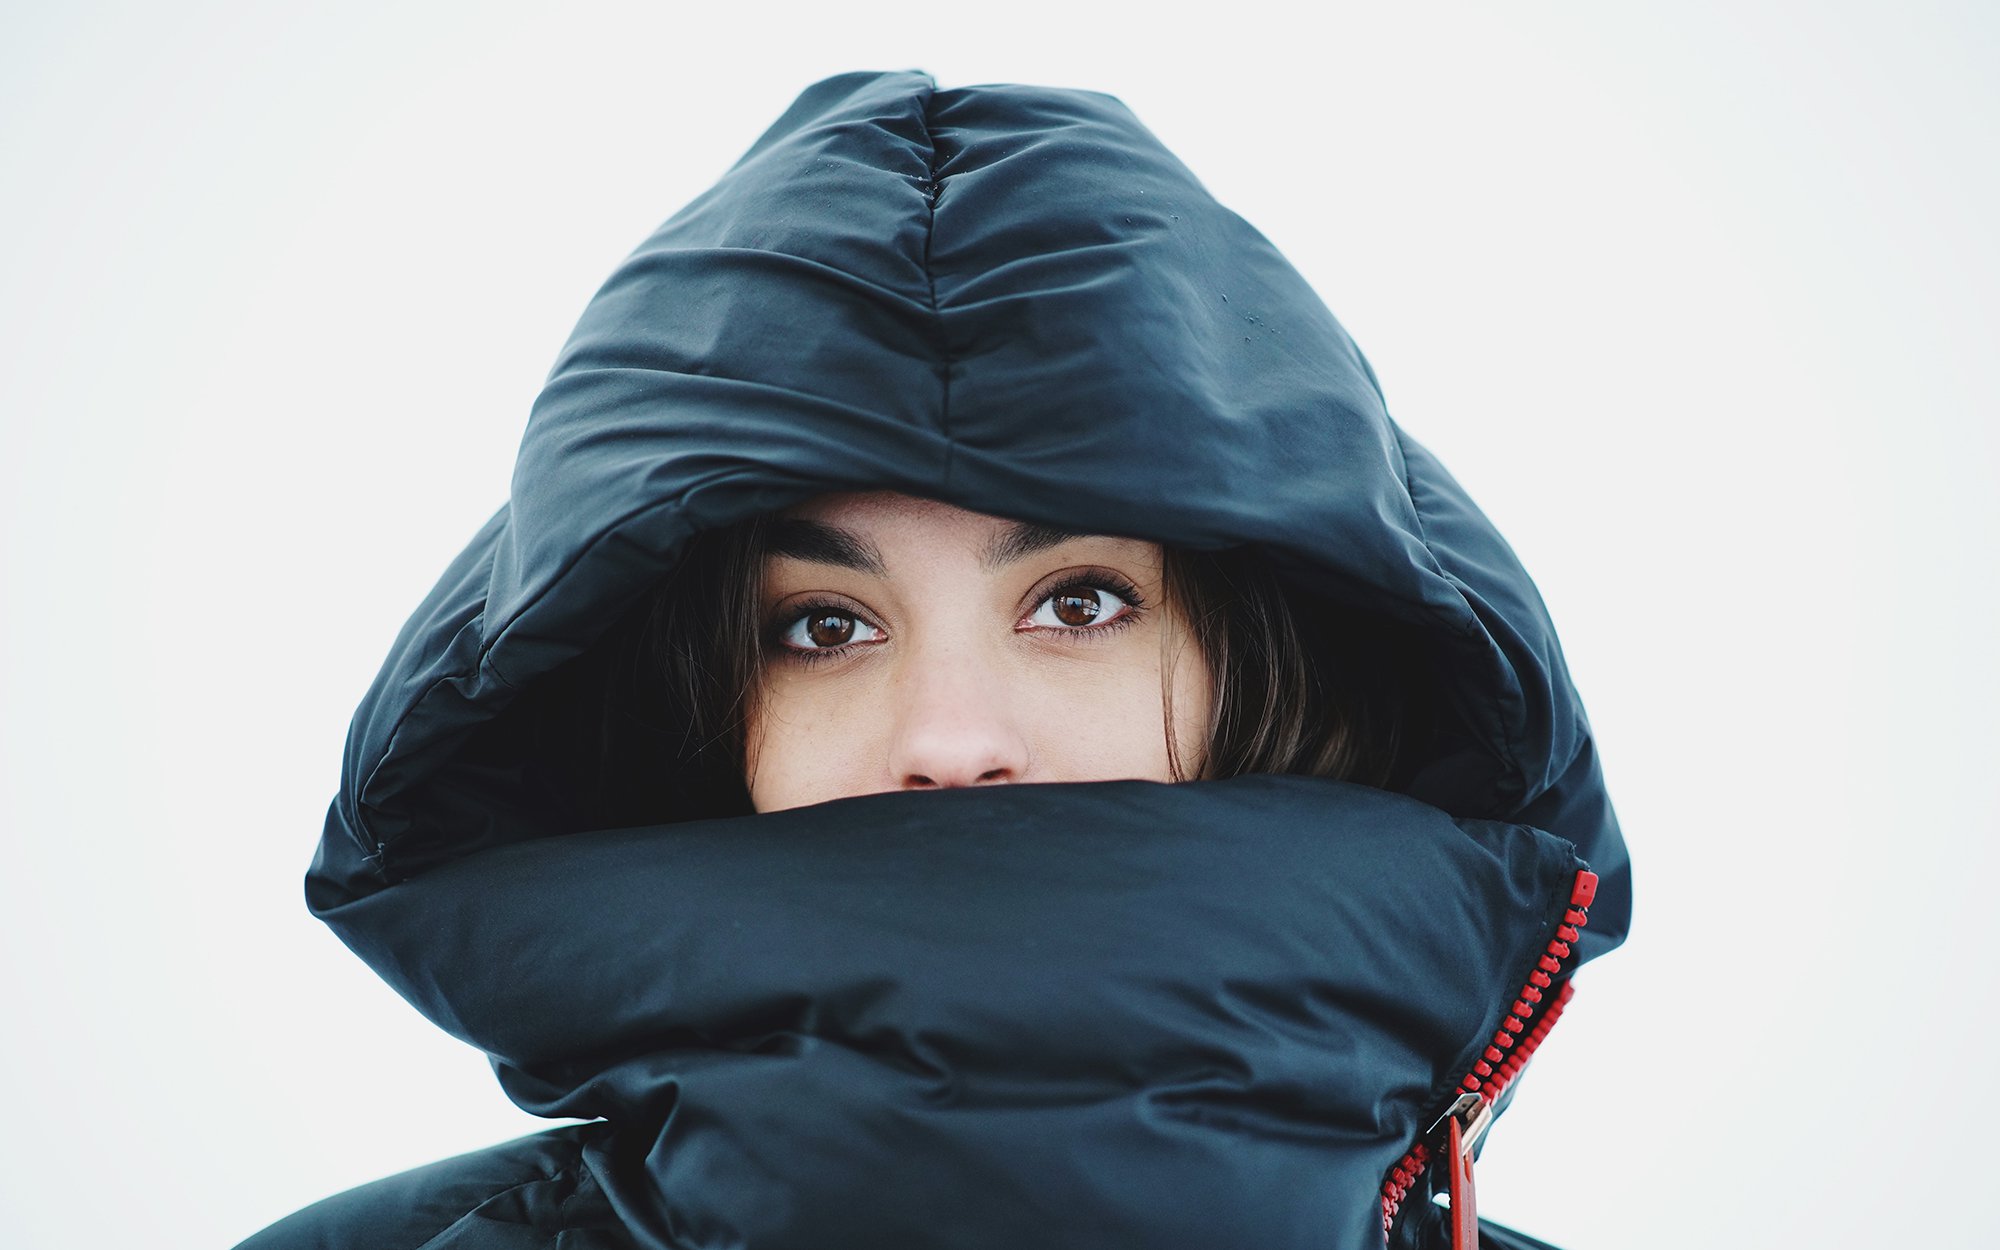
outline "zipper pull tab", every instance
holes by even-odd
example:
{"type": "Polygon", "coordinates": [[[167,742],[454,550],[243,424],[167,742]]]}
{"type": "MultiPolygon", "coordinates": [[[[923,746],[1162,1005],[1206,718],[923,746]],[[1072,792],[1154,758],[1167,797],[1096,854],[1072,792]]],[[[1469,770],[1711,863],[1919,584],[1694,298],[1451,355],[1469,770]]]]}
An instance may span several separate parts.
{"type": "Polygon", "coordinates": [[[1448,1189],[1453,1250],[1478,1250],[1478,1229],[1472,1169],[1473,1153],[1492,1121],[1492,1106],[1477,1093],[1467,1092],[1461,1094],[1432,1127],[1429,1135],[1438,1140],[1437,1151],[1444,1158],[1448,1172],[1448,1189]]]}

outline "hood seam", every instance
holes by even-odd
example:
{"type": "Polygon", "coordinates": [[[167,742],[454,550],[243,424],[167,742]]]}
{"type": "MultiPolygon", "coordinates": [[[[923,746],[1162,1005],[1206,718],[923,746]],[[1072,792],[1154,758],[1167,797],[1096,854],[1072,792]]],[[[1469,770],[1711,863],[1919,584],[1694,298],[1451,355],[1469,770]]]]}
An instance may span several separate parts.
{"type": "Polygon", "coordinates": [[[953,361],[947,332],[943,321],[932,263],[932,247],[935,234],[937,205],[941,195],[939,152],[931,115],[936,93],[934,84],[926,89],[919,111],[919,123],[926,146],[926,181],[923,189],[927,212],[921,265],[924,273],[939,360],[940,399],[939,404],[939,433],[944,442],[944,458],[940,473],[940,489],[948,489],[952,478],[956,447],[951,435],[950,388],[953,361]]]}

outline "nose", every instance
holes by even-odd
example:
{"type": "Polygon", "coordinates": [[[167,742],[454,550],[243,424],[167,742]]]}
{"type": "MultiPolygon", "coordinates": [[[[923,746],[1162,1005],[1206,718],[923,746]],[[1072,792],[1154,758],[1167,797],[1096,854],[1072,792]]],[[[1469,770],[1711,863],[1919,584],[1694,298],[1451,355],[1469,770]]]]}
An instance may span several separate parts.
{"type": "Polygon", "coordinates": [[[1005,677],[961,653],[923,657],[902,675],[894,695],[898,705],[889,765],[896,788],[908,790],[1014,783],[1022,781],[1029,764],[1028,742],[1010,708],[1005,677]]]}

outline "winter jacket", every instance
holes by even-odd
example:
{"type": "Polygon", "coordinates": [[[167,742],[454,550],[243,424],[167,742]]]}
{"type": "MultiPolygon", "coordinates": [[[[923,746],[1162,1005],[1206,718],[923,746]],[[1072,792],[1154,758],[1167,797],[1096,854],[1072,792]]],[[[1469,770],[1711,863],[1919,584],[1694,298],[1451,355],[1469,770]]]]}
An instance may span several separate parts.
{"type": "Polygon", "coordinates": [[[342,780],[305,882],[309,908],[431,1021],[487,1053],[505,1094],[532,1114],[586,1120],[368,1184],[305,1209],[242,1242],[244,1250],[1044,1248],[1253,1249],[1445,1245],[1449,1133],[1511,1097],[1525,1060],[1563,1009],[1574,968],[1622,940],[1629,910],[1629,867],[1585,719],[1542,602],[1509,548],[1439,462],[1391,421],[1370,366],[1318,298],[1264,237],[1218,203],[1116,98],[1011,84],[940,90],[922,73],[847,73],[812,85],[727,173],[632,252],[592,300],[531,409],[509,495],[410,618],[351,724],[342,780]],[[891,489],[1009,518],[1203,549],[1262,547],[1292,594],[1388,621],[1423,659],[1435,731],[1394,790],[1301,776],[992,787],[874,795],[752,816],[709,817],[690,805],[616,828],[597,824],[537,767],[535,719],[608,630],[669,573],[691,536],[832,490],[891,489]]]}

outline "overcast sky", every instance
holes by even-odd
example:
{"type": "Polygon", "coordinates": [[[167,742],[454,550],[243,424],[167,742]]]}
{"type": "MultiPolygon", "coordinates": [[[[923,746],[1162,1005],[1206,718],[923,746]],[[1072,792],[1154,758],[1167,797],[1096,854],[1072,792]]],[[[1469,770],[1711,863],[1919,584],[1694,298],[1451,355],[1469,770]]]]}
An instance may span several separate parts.
{"type": "Polygon", "coordinates": [[[1397,418],[1446,462],[1511,539],[1548,599],[1591,714],[1634,856],[1637,911],[1630,945],[1593,966],[1481,1160],[1481,1211],[1578,1250],[1697,1245],[1988,1246],[2000,1240],[1993,1204],[1954,1201],[1947,1177],[1995,1149],[1980,1091],[1995,1021],[1995,570],[2000,258],[2000,17],[1974,2],[1223,6],[953,6],[757,6],[227,3],[34,5],[0,4],[0,935],[1,1225],[18,1246],[223,1246],[334,1190],[544,1127],[506,1102],[482,1056],[424,1022],[306,913],[300,884],[336,782],[346,722],[407,613],[503,497],[526,410],[578,311],[623,254],[725,169],[810,81],[849,69],[926,68],[945,86],[1013,80],[1119,95],[1219,196],[1278,243],[1369,353],[1397,418]]]}

